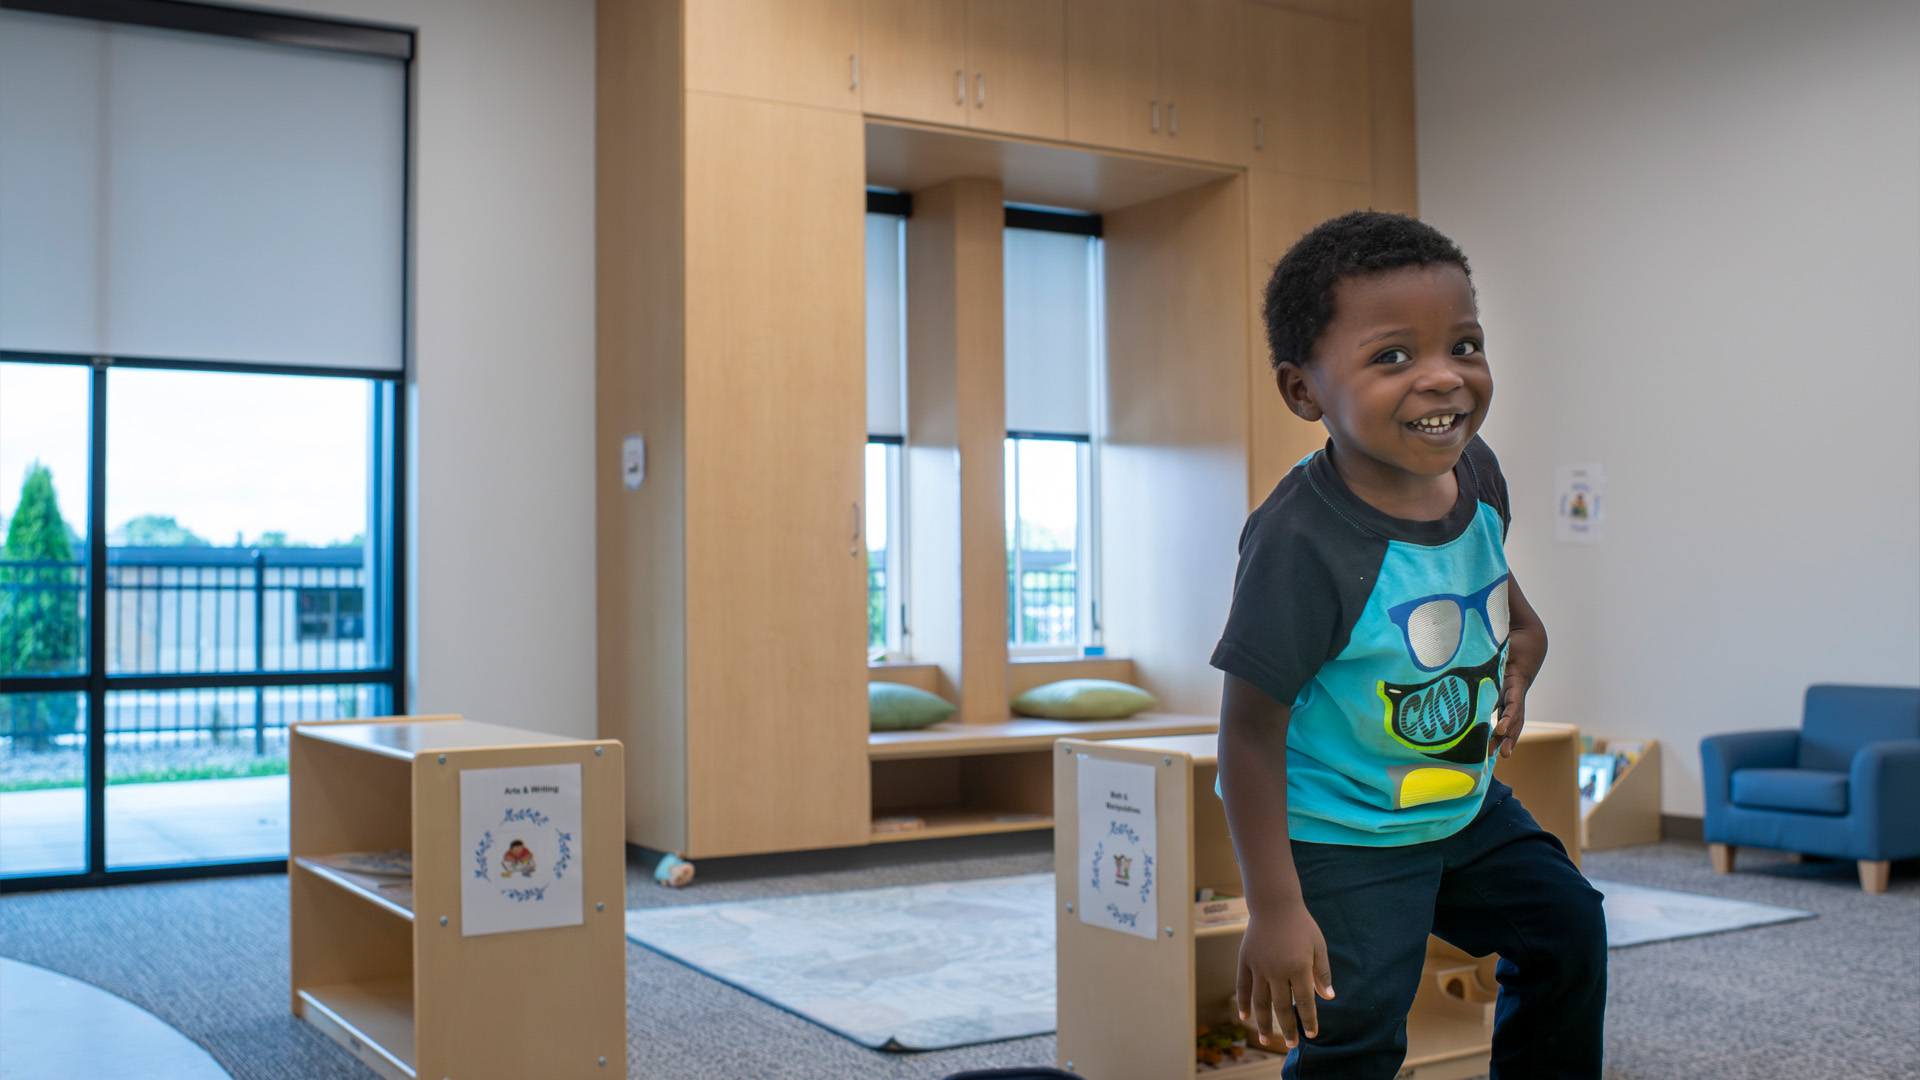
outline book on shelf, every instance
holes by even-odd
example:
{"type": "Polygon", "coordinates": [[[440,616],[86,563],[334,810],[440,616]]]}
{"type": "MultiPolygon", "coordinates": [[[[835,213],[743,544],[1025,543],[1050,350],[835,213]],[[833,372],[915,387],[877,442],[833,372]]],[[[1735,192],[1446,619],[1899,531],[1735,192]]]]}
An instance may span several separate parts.
{"type": "Polygon", "coordinates": [[[310,861],[334,870],[375,877],[412,878],[411,852],[403,849],[388,849],[380,851],[349,852],[309,856],[310,861]]]}

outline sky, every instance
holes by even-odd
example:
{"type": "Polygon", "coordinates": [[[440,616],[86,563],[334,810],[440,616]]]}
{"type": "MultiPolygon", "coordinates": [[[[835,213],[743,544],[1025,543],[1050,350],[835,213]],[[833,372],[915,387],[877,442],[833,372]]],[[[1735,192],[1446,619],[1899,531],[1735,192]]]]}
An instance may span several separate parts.
{"type": "MultiPolygon", "coordinates": [[[[108,372],[107,526],[111,532],[140,514],[165,515],[218,546],[232,545],[238,532],[250,543],[266,531],[285,531],[291,541],[322,545],[366,532],[371,385],[356,379],[118,369],[108,372]]],[[[27,468],[36,459],[50,468],[62,515],[79,532],[85,529],[90,370],[79,366],[0,363],[0,514],[12,516],[27,468]]]]}

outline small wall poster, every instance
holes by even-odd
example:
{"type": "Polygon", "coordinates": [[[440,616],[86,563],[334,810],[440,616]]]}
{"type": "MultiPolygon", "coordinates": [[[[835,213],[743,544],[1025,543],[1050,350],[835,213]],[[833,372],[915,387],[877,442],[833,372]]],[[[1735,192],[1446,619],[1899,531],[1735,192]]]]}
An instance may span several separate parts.
{"type": "Polygon", "coordinates": [[[1563,465],[1556,468],[1556,540],[1563,543],[1599,544],[1604,540],[1605,487],[1606,480],[1602,467],[1596,464],[1586,465],[1563,465]]]}
{"type": "Polygon", "coordinates": [[[1079,881],[1077,912],[1083,923],[1149,938],[1156,937],[1157,892],[1155,784],[1156,770],[1150,765],[1110,761],[1081,753],[1077,754],[1077,779],[1079,838],[1079,881]]]}
{"type": "Polygon", "coordinates": [[[469,936],[577,925],[584,919],[583,867],[581,765],[573,764],[462,770],[460,778],[462,934],[469,936]]]}

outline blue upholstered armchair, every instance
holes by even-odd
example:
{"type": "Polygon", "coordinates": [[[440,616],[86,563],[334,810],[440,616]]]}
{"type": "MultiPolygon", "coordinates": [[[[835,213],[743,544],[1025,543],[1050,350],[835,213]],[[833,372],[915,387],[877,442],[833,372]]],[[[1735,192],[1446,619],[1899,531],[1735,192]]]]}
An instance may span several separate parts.
{"type": "Polygon", "coordinates": [[[1737,845],[1857,860],[1863,888],[1872,894],[1886,890],[1891,860],[1920,856],[1920,688],[1814,685],[1806,691],[1802,729],[1742,732],[1708,737],[1701,744],[1706,809],[1704,831],[1716,872],[1731,873],[1737,845]]]}

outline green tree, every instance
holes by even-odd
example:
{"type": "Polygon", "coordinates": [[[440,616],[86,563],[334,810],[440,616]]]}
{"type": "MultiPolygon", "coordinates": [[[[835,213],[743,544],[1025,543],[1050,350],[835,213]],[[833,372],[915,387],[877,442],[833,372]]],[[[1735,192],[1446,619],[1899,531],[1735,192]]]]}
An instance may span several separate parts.
{"type": "Polygon", "coordinates": [[[152,547],[209,547],[210,542],[177,523],[174,517],[166,515],[146,514],[131,519],[123,526],[124,542],[127,546],[152,547]]]}
{"type": "MultiPolygon", "coordinates": [[[[0,553],[0,671],[8,675],[60,673],[77,670],[82,656],[82,570],[76,563],[71,534],[60,512],[50,470],[35,460],[27,469],[16,511],[8,524],[4,548],[0,553]]],[[[45,751],[52,736],[76,731],[77,701],[73,694],[10,694],[0,699],[0,730],[25,740],[28,750],[45,751]]]]}

